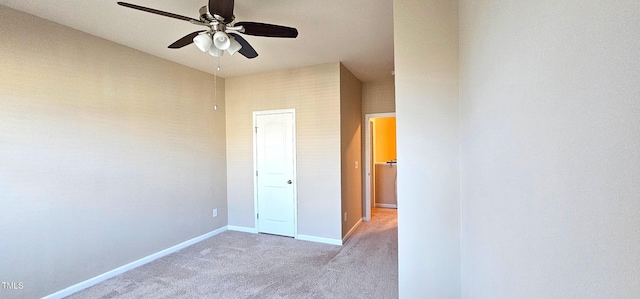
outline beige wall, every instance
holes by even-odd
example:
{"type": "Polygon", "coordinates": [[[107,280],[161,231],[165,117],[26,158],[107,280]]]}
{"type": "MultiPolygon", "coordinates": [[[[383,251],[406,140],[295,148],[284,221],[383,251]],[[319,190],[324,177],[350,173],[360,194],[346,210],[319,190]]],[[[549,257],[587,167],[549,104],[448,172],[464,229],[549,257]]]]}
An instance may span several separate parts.
{"type": "Polygon", "coordinates": [[[339,62],[324,65],[231,78],[226,79],[227,125],[227,160],[229,219],[229,225],[255,228],[252,111],[296,108],[297,152],[298,234],[340,240],[342,228],[341,213],[341,188],[340,69],[339,62]]]}
{"type": "Polygon", "coordinates": [[[397,205],[397,201],[396,190],[397,192],[396,184],[397,166],[396,164],[380,163],[375,163],[375,191],[374,206],[381,204],[397,205]]]}
{"type": "Polygon", "coordinates": [[[347,68],[340,64],[340,99],[341,153],[341,176],[342,212],[343,216],[342,231],[343,239],[349,231],[362,219],[362,196],[361,147],[361,126],[362,84],[347,68]],[[343,215],[347,214],[346,221],[343,215]]]}
{"type": "Polygon", "coordinates": [[[424,1],[394,0],[394,27],[397,133],[398,175],[398,229],[399,263],[399,291],[401,299],[422,297],[426,294],[433,298],[456,298],[460,297],[460,166],[460,148],[458,94],[458,1],[428,0],[424,1]]]}
{"type": "Polygon", "coordinates": [[[638,298],[640,290],[640,2],[636,0],[604,1],[512,1],[466,0],[460,2],[460,88],[462,131],[462,180],[463,298],[638,298]]]}
{"type": "Polygon", "coordinates": [[[219,85],[218,99],[214,101],[214,89],[212,76],[43,20],[0,6],[0,168],[0,281],[23,282],[24,288],[16,291],[0,290],[0,297],[36,298],[50,294],[128,263],[226,225],[225,120],[223,82],[219,85]],[[218,208],[219,216],[212,219],[212,208],[218,208]],[[217,111],[211,109],[215,103],[221,108],[217,111]]]}
{"type": "Polygon", "coordinates": [[[388,80],[369,82],[362,83],[362,104],[363,122],[364,120],[364,114],[381,113],[395,112],[395,80],[392,78],[388,80]]]}

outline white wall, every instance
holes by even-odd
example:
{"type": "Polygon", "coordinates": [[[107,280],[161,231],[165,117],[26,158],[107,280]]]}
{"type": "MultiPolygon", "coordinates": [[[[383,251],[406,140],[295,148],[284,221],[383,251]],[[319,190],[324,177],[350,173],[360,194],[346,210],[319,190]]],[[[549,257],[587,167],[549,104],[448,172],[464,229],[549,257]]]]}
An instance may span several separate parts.
{"type": "Polygon", "coordinates": [[[462,247],[463,283],[462,294],[464,298],[639,298],[640,287],[640,2],[636,0],[604,1],[516,1],[462,0],[460,6],[460,88],[462,131],[462,247]]]}
{"type": "Polygon", "coordinates": [[[399,286],[400,298],[458,298],[460,294],[460,191],[459,173],[460,149],[458,107],[458,1],[424,1],[394,0],[395,73],[397,129],[399,286]]]}
{"type": "Polygon", "coordinates": [[[0,157],[0,282],[23,282],[23,290],[7,290],[0,287],[0,298],[37,298],[50,294],[128,263],[226,225],[226,181],[224,92],[218,92],[218,99],[214,100],[214,77],[78,31],[0,6],[0,157]],[[212,219],[212,208],[219,208],[219,217],[212,219]],[[217,111],[211,109],[215,103],[221,108],[217,111]]]}

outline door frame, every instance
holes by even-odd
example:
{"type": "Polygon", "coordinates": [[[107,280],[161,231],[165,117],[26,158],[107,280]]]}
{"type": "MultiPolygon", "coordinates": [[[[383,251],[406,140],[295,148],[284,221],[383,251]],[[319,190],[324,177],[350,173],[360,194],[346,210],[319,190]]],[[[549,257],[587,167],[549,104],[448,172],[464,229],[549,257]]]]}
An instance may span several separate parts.
{"type": "Polygon", "coordinates": [[[371,221],[372,197],[371,190],[372,184],[371,179],[371,175],[374,170],[371,168],[373,157],[372,158],[371,147],[372,145],[370,123],[372,118],[383,118],[396,117],[396,112],[390,112],[388,113],[379,113],[365,114],[365,172],[365,193],[363,206],[365,207],[364,221],[371,221]]]}
{"type": "Polygon", "coordinates": [[[294,229],[294,238],[297,238],[298,229],[298,223],[297,219],[298,211],[297,184],[297,145],[296,122],[296,114],[295,107],[291,109],[268,110],[258,111],[253,111],[253,154],[254,194],[254,226],[257,234],[260,232],[258,220],[257,216],[258,212],[258,187],[257,172],[258,168],[257,161],[257,117],[261,115],[286,114],[290,113],[292,115],[293,159],[293,201],[294,217],[293,221],[294,229]]]}

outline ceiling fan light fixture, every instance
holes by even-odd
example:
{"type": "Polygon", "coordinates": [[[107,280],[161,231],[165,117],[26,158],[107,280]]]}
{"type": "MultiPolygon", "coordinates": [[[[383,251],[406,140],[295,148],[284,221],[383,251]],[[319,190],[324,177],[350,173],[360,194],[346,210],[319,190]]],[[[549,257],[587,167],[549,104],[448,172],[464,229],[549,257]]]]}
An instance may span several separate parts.
{"type": "Polygon", "coordinates": [[[230,36],[229,37],[230,41],[230,45],[228,49],[226,50],[228,51],[230,55],[232,55],[239,51],[242,47],[242,45],[238,42],[236,41],[234,37],[230,36]]]}
{"type": "Polygon", "coordinates": [[[215,57],[219,57],[223,56],[224,52],[224,50],[220,50],[214,46],[209,48],[209,54],[215,57]]]}
{"type": "Polygon", "coordinates": [[[215,47],[221,50],[226,50],[230,47],[231,43],[229,36],[225,33],[221,31],[217,31],[213,36],[213,43],[215,47]]]}
{"type": "Polygon", "coordinates": [[[169,12],[124,2],[118,1],[117,4],[124,7],[175,19],[188,22],[192,24],[207,27],[207,29],[196,31],[186,35],[171,44],[168,48],[173,49],[177,49],[185,47],[193,42],[202,52],[208,52],[212,47],[216,48],[210,52],[211,55],[220,56],[224,53],[217,50],[228,50],[231,55],[238,52],[243,56],[249,59],[256,58],[258,55],[251,45],[238,33],[257,36],[283,38],[295,38],[299,35],[296,28],[272,24],[255,22],[234,22],[235,17],[233,13],[234,9],[234,0],[208,0],[208,4],[200,8],[200,17],[197,19],[169,12]],[[230,31],[229,35],[225,31],[230,31]]]}
{"type": "Polygon", "coordinates": [[[211,47],[213,40],[212,42],[211,36],[207,33],[201,33],[194,37],[193,41],[196,46],[203,52],[204,52],[208,51],[211,47]]]}

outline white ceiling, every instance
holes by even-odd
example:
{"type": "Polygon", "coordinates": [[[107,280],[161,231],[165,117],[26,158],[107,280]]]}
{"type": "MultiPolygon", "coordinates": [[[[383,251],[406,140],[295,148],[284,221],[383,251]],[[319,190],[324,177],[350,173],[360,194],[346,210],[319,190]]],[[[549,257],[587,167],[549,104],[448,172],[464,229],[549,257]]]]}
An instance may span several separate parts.
{"type": "MultiPolygon", "coordinates": [[[[248,74],[301,67],[340,61],[363,82],[390,79],[393,68],[393,27],[392,0],[235,0],[235,11],[236,21],[253,21],[295,27],[300,32],[297,39],[269,38],[243,35],[259,54],[257,58],[249,60],[239,54],[230,57],[227,53],[220,60],[221,71],[217,75],[227,78],[248,74]]],[[[0,4],[92,34],[129,47],[213,74],[218,59],[201,52],[193,45],[180,49],[167,49],[168,45],[187,34],[205,28],[179,20],[122,7],[116,4],[117,0],[75,0],[53,1],[31,0],[0,0],[0,4]]],[[[131,3],[198,19],[198,9],[206,4],[207,0],[125,0],[131,3]]]]}

